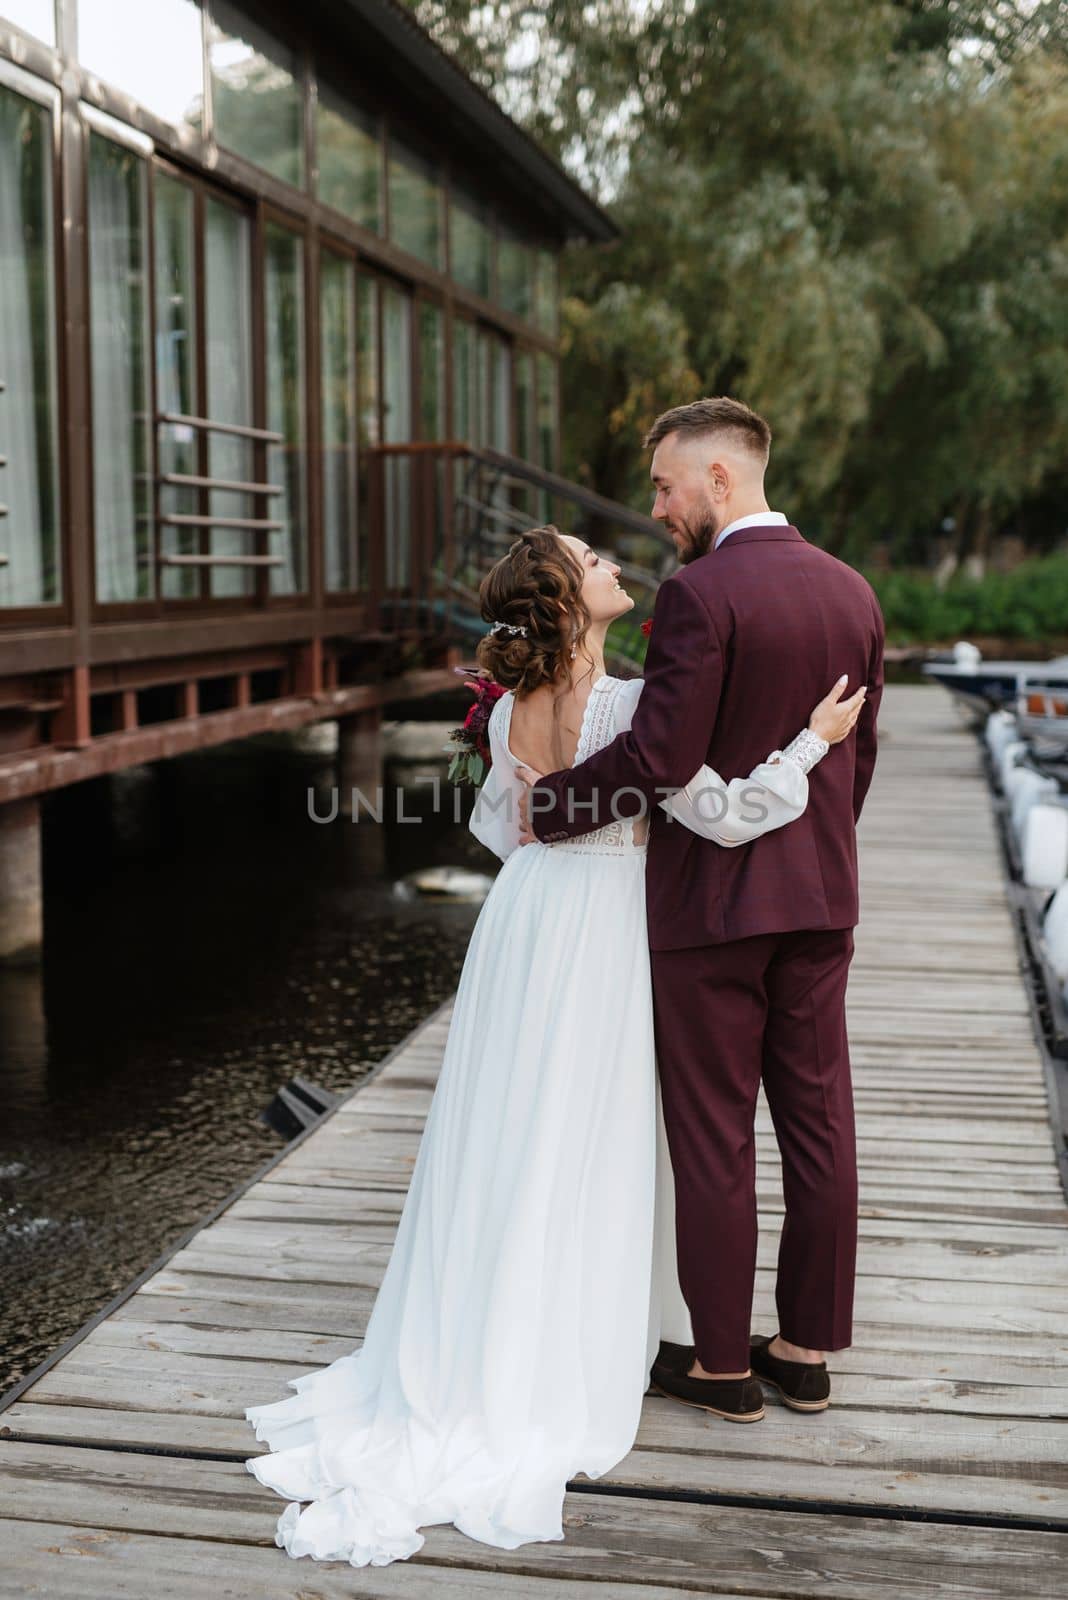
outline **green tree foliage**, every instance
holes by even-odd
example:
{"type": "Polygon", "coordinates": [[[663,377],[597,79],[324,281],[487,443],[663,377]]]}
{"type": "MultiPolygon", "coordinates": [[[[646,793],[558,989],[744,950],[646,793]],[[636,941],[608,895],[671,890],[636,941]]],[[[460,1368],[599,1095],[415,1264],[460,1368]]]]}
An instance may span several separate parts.
{"type": "Polygon", "coordinates": [[[1063,5],[1022,0],[589,0],[579,8],[543,0],[417,0],[418,16],[488,89],[609,206],[624,231],[618,246],[569,252],[565,325],[565,445],[567,470],[643,504],[647,495],[638,447],[641,429],[663,405],[701,393],[735,393],[768,414],[775,431],[773,492],[814,538],[856,560],[877,540],[902,557],[924,559],[946,519],[953,518],[959,557],[982,558],[995,532],[1009,525],[1040,547],[1063,539],[1068,514],[1068,58],[1063,5]]]}

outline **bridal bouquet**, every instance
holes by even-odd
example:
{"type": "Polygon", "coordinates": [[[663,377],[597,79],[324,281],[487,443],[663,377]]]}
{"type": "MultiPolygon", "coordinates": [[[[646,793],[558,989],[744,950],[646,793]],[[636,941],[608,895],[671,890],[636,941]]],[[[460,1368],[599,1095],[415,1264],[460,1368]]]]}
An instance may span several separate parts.
{"type": "Polygon", "coordinates": [[[469,784],[477,788],[482,784],[491,766],[488,726],[494,706],[505,690],[485,672],[472,668],[454,668],[456,672],[467,679],[466,685],[475,697],[462,726],[451,733],[449,744],[444,748],[452,757],[448,771],[448,780],[458,786],[469,784]]]}

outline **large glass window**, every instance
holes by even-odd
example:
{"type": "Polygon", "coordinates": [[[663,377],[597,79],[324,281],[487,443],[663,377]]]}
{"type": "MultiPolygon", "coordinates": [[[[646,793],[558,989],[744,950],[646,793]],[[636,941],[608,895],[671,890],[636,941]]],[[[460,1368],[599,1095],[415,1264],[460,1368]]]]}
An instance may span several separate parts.
{"type": "Polygon", "coordinates": [[[511,366],[509,345],[502,338],[484,329],[479,331],[479,374],[480,426],[481,442],[507,454],[511,449],[511,366]]]}
{"type": "MultiPolygon", "coordinates": [[[[377,280],[360,275],[357,281],[357,349],[359,506],[360,526],[370,531],[370,465],[369,450],[380,443],[379,320],[379,290],[377,280]]],[[[359,540],[358,557],[359,587],[366,588],[371,580],[369,539],[365,536],[359,540]]]]}
{"type": "MultiPolygon", "coordinates": [[[[557,364],[551,356],[541,352],[537,357],[537,460],[540,465],[551,472],[556,470],[557,376],[557,364]]],[[[551,496],[545,490],[538,514],[544,519],[551,516],[551,496]]]]}
{"type": "Polygon", "coordinates": [[[516,412],[517,453],[526,460],[536,461],[538,456],[534,357],[530,351],[518,352],[515,359],[516,412]]]}
{"type": "Polygon", "coordinates": [[[283,557],[282,566],[270,568],[270,588],[273,593],[292,593],[306,588],[304,477],[305,428],[304,424],[303,241],[286,228],[270,223],[265,234],[267,355],[267,427],[283,436],[283,443],[268,446],[270,482],[282,485],[284,493],[272,501],[272,518],[284,521],[284,527],[271,535],[271,548],[283,557]]]}
{"type": "Polygon", "coordinates": [[[320,335],[324,572],[325,588],[329,591],[352,590],[357,584],[356,417],[355,329],[354,324],[354,265],[350,260],[323,249],[320,261],[320,335]]]}
{"type": "MultiPolygon", "coordinates": [[[[413,437],[412,350],[412,304],[410,295],[389,284],[383,288],[383,335],[383,443],[409,443],[413,437]]],[[[412,524],[411,459],[407,455],[386,459],[386,507],[385,588],[405,587],[410,580],[412,524]]]]}
{"type": "Polygon", "coordinates": [[[542,249],[537,252],[535,274],[535,318],[538,328],[544,333],[554,338],[558,335],[558,264],[556,256],[550,250],[542,249]]]}
{"type": "Polygon", "coordinates": [[[382,148],[375,121],[332,91],[328,85],[320,81],[318,90],[317,141],[319,175],[318,198],[360,225],[377,232],[381,232],[381,190],[382,148]]]}
{"type": "MultiPolygon", "coordinates": [[[[481,444],[504,453],[511,453],[511,356],[508,344],[498,336],[485,329],[480,329],[478,336],[478,379],[481,444]]],[[[511,490],[500,483],[493,492],[493,501],[504,509],[511,506],[511,490]]]]}
{"type": "Polygon", "coordinates": [[[3,0],[2,13],[3,19],[48,44],[54,46],[56,41],[55,28],[55,9],[54,0],[3,0]]]}
{"type": "Polygon", "coordinates": [[[532,250],[512,235],[502,231],[498,239],[497,272],[498,300],[506,310],[526,320],[532,320],[534,305],[534,256],[532,250]]]}
{"type": "Polygon", "coordinates": [[[484,208],[476,201],[454,190],[450,200],[450,250],[451,276],[462,286],[488,299],[491,291],[492,236],[484,208]]]}
{"type": "MultiPolygon", "coordinates": [[[[207,416],[213,421],[248,427],[253,426],[250,222],[246,213],[214,197],[206,198],[204,210],[206,372],[207,416]]],[[[208,433],[208,474],[217,479],[238,483],[263,482],[260,468],[261,448],[238,434],[208,433]]],[[[221,518],[254,518],[257,514],[257,499],[242,490],[212,489],[210,496],[210,515],[221,518]]],[[[254,591],[254,575],[248,567],[236,565],[211,568],[212,596],[242,596],[254,591]]],[[[210,553],[217,556],[238,556],[255,552],[254,537],[246,530],[222,525],[211,530],[210,553]]],[[[269,500],[270,516],[274,516],[275,499],[269,500]]]]}
{"type": "Polygon", "coordinates": [[[391,137],[389,167],[390,227],[393,242],[436,269],[441,266],[441,194],[433,165],[391,137]]]}
{"type": "Polygon", "coordinates": [[[438,306],[425,302],[420,305],[419,317],[420,329],[420,437],[425,440],[443,439],[445,435],[445,372],[444,315],[438,306]]]}
{"type": "Polygon", "coordinates": [[[46,109],[0,86],[0,383],[0,459],[0,503],[7,511],[0,519],[0,552],[8,558],[0,567],[0,606],[22,606],[56,603],[61,597],[58,485],[56,474],[56,412],[55,303],[51,161],[51,115],[46,109]]]}
{"type": "Polygon", "coordinates": [[[537,361],[538,393],[537,400],[538,432],[538,458],[541,465],[549,470],[554,470],[556,454],[557,376],[556,362],[548,354],[538,354],[537,361]]]}
{"type": "MultiPolygon", "coordinates": [[[[203,55],[200,8],[196,0],[152,0],[150,30],[145,27],[146,0],[77,0],[78,59],[91,72],[126,93],[151,112],[174,125],[201,127],[203,108],[203,55]]],[[[0,0],[6,11],[8,0],[0,0]]]]}
{"type": "MultiPolygon", "coordinates": [[[[532,462],[537,462],[537,425],[535,367],[533,354],[529,351],[516,352],[514,364],[515,378],[516,452],[522,458],[532,462]]],[[[539,515],[540,498],[531,486],[526,486],[519,493],[519,501],[525,511],[532,515],[539,515]]]]}
{"type": "MultiPolygon", "coordinates": [[[[190,186],[164,172],[155,173],[155,269],[157,402],[160,412],[189,417],[197,413],[196,280],[194,248],[194,195],[190,186]]],[[[158,431],[158,469],[164,480],[169,476],[191,476],[199,474],[198,433],[188,422],[162,423],[158,431]]],[[[200,538],[197,526],[160,522],[160,548],[163,555],[190,555],[200,551],[200,538]]],[[[160,515],[195,516],[199,511],[199,496],[196,487],[160,482],[160,515]]],[[[163,563],[160,587],[165,597],[190,597],[200,593],[200,573],[196,566],[171,566],[163,563]]]]}
{"type": "Polygon", "coordinates": [[[147,304],[145,216],[145,170],[140,156],[94,133],[90,137],[88,183],[93,482],[96,594],[101,603],[149,598],[154,592],[150,482],[151,452],[147,355],[147,304]]]}
{"type": "Polygon", "coordinates": [[[513,446],[512,429],[511,349],[505,341],[496,339],[494,343],[494,446],[504,452],[511,452],[513,446]]]}
{"type": "Polygon", "coordinates": [[[232,150],[282,180],[298,187],[303,183],[303,97],[297,54],[226,0],[213,0],[209,47],[216,142],[232,150]]]}
{"type": "Polygon", "coordinates": [[[480,415],[476,329],[473,323],[457,318],[453,324],[452,374],[453,378],[453,433],[458,440],[474,445],[481,443],[480,415]]]}
{"type": "MultiPolygon", "coordinates": [[[[443,311],[436,305],[424,302],[419,307],[420,437],[424,440],[439,440],[446,437],[445,337],[443,311]]],[[[443,533],[447,486],[450,476],[446,462],[440,458],[432,460],[424,456],[419,462],[420,492],[428,502],[425,509],[435,552],[439,552],[443,533]]]]}

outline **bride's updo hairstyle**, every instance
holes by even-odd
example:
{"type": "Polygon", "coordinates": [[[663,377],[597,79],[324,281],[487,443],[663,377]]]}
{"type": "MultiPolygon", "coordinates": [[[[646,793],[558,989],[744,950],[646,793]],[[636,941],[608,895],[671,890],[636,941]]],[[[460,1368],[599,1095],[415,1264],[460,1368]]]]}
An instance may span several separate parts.
{"type": "Polygon", "coordinates": [[[590,614],[580,595],[585,573],[553,525],[526,530],[482,580],[479,593],[481,614],[486,622],[507,624],[483,637],[476,648],[476,660],[503,688],[514,690],[518,698],[565,675],[590,626],[590,614]],[[526,629],[525,635],[508,629],[526,629]]]}

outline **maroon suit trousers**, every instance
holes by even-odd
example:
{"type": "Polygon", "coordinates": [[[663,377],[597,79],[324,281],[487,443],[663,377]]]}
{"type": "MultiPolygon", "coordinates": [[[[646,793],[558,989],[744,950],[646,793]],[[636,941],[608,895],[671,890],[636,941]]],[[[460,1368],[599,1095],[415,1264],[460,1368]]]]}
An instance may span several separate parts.
{"type": "Polygon", "coordinates": [[[699,1361],[711,1373],[747,1370],[757,1247],[754,1120],[759,1084],[763,1080],[782,1158],[786,1213],[778,1255],[776,1302],[782,1338],[808,1348],[836,1351],[851,1344],[857,1222],[855,1126],[845,1018],[845,993],[854,944],[852,928],[765,934],[703,947],[651,952],[658,1068],[676,1191],[676,1232],[680,1287],[690,1311],[699,1361]]]}

